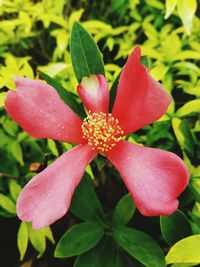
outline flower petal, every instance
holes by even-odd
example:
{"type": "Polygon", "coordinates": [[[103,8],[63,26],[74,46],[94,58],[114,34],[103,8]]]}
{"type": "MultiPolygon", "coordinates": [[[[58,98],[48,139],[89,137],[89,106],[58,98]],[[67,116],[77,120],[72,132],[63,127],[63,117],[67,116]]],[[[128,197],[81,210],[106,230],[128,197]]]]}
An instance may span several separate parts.
{"type": "Polygon", "coordinates": [[[183,161],[176,155],[170,152],[152,148],[139,146],[125,141],[121,141],[111,151],[106,154],[106,157],[110,160],[120,173],[126,185],[134,200],[136,206],[141,213],[147,216],[170,215],[178,208],[178,202],[177,198],[187,185],[189,180],[189,173],[183,161]]]}
{"type": "Polygon", "coordinates": [[[75,189],[79,183],[87,165],[95,157],[97,153],[86,144],[75,147],[61,156],[53,163],[43,171],[35,176],[23,189],[17,201],[17,213],[20,219],[27,222],[32,221],[34,229],[39,229],[51,224],[62,217],[67,211],[70,205],[71,199],[75,189]]]}
{"type": "Polygon", "coordinates": [[[80,118],[61,100],[58,94],[55,89],[46,83],[33,80],[25,78],[16,77],[15,81],[16,85],[16,91],[9,91],[7,97],[5,101],[5,106],[6,110],[12,119],[16,121],[21,127],[33,137],[40,138],[47,138],[74,143],[83,143],[82,133],[81,126],[82,122],[80,118]]]}
{"type": "Polygon", "coordinates": [[[120,125],[123,129],[126,134],[131,133],[155,121],[161,117],[166,111],[171,101],[171,98],[166,92],[161,85],[161,84],[154,80],[149,74],[147,68],[140,63],[140,48],[136,47],[135,49],[129,57],[126,63],[120,76],[118,88],[116,97],[112,112],[113,116],[119,119],[120,125]]]}
{"type": "Polygon", "coordinates": [[[104,76],[102,75],[92,75],[89,77],[85,77],[83,78],[81,83],[77,88],[78,93],[88,111],[90,110],[93,113],[103,112],[106,113],[108,112],[109,100],[109,91],[108,84],[104,76]]]}

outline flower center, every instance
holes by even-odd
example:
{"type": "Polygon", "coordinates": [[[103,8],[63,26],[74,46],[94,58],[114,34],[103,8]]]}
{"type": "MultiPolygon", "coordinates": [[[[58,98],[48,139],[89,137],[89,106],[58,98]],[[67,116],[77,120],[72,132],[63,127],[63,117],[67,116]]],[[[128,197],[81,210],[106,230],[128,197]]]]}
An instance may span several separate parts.
{"type": "Polygon", "coordinates": [[[122,129],[119,125],[119,121],[116,119],[110,114],[102,113],[103,112],[97,113],[93,113],[89,112],[89,114],[83,121],[82,128],[83,134],[83,138],[84,138],[88,139],[88,143],[92,148],[93,150],[96,149],[103,153],[108,151],[113,148],[116,144],[117,142],[121,140],[124,133],[122,129]]]}

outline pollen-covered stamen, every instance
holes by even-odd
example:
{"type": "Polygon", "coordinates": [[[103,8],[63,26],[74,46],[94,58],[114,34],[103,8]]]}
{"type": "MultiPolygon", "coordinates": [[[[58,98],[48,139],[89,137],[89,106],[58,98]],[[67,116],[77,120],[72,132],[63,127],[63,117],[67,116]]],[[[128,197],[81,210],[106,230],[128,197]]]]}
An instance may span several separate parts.
{"type": "Polygon", "coordinates": [[[117,142],[121,140],[124,133],[122,129],[119,125],[119,121],[112,116],[112,114],[107,114],[102,112],[98,113],[93,113],[89,112],[89,114],[83,121],[82,127],[83,135],[84,138],[88,139],[88,143],[92,148],[93,149],[98,149],[101,153],[106,152],[113,148],[116,144],[117,142]]]}

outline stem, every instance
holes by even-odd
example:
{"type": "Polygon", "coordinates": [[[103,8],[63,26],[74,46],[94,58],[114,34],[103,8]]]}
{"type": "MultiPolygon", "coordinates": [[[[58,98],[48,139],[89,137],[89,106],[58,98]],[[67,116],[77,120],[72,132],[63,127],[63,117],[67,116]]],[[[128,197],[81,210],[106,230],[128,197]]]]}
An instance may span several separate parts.
{"type": "Polygon", "coordinates": [[[4,173],[1,173],[0,171],[0,178],[5,178],[17,180],[21,180],[22,178],[23,177],[18,177],[4,173]]]}

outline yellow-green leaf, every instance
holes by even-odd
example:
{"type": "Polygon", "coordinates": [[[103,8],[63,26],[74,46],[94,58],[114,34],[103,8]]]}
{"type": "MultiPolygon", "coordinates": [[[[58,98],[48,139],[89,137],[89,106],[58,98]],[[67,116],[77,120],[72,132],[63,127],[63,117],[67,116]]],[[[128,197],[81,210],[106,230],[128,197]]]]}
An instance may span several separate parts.
{"type": "Polygon", "coordinates": [[[169,68],[167,67],[169,66],[164,65],[164,64],[160,62],[154,66],[151,70],[150,73],[154,78],[154,79],[158,80],[162,80],[163,78],[167,72],[169,68]]]}
{"type": "Polygon", "coordinates": [[[28,231],[27,226],[25,222],[22,222],[19,228],[18,232],[17,241],[18,247],[20,254],[20,260],[22,261],[25,255],[27,249],[28,243],[28,231]]]}
{"type": "Polygon", "coordinates": [[[10,193],[14,201],[16,201],[19,194],[22,188],[21,187],[18,183],[17,181],[10,179],[9,182],[9,187],[10,193]]]}
{"type": "Polygon", "coordinates": [[[0,108],[4,106],[4,103],[7,93],[5,92],[1,93],[0,94],[0,108]]]}
{"type": "Polygon", "coordinates": [[[185,51],[181,51],[181,52],[176,54],[175,56],[174,54],[174,61],[177,60],[181,60],[190,59],[199,60],[200,58],[200,53],[198,51],[194,51],[186,50],[185,51]]]}
{"type": "Polygon", "coordinates": [[[42,234],[47,238],[53,243],[55,243],[55,241],[50,227],[45,227],[40,230],[42,232],[40,233],[44,233],[42,234]]]}
{"type": "Polygon", "coordinates": [[[46,246],[46,239],[44,235],[41,231],[42,230],[34,230],[31,225],[32,224],[27,224],[28,228],[28,232],[30,241],[33,246],[39,253],[37,257],[40,258],[43,254],[45,252],[46,246]]]}
{"type": "Polygon", "coordinates": [[[48,146],[51,151],[53,155],[58,156],[58,151],[56,146],[55,141],[54,141],[50,139],[48,139],[48,146]]]}
{"type": "Polygon", "coordinates": [[[178,3],[178,12],[181,18],[187,34],[189,35],[191,30],[193,18],[197,8],[197,1],[195,0],[179,0],[178,3]]]}
{"type": "Polygon", "coordinates": [[[200,99],[195,99],[197,100],[192,100],[188,102],[179,109],[177,110],[176,114],[178,117],[182,117],[188,115],[192,113],[199,113],[200,111],[200,99]]]}
{"type": "Polygon", "coordinates": [[[166,260],[167,264],[177,263],[190,264],[192,266],[200,263],[200,235],[198,234],[199,235],[194,235],[183,239],[178,242],[173,246],[171,248],[168,253],[166,257],[166,260]]]}
{"type": "Polygon", "coordinates": [[[14,203],[6,196],[2,194],[0,194],[0,206],[7,211],[13,214],[16,214],[16,208],[14,203]]]}
{"type": "Polygon", "coordinates": [[[166,4],[166,10],[165,19],[166,19],[171,15],[175,8],[177,4],[178,0],[166,0],[165,6],[166,4]]]}

